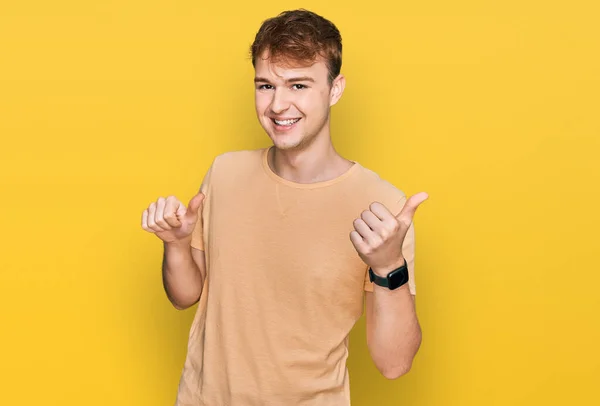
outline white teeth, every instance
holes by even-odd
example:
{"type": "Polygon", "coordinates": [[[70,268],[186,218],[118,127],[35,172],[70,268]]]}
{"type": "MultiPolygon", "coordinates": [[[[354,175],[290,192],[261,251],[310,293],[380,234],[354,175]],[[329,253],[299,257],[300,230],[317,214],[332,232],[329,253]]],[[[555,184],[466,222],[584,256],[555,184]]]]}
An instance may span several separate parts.
{"type": "Polygon", "coordinates": [[[299,117],[298,119],[285,120],[281,121],[277,120],[274,120],[276,124],[281,125],[285,125],[287,126],[293,124],[298,121],[299,121],[299,117]]]}

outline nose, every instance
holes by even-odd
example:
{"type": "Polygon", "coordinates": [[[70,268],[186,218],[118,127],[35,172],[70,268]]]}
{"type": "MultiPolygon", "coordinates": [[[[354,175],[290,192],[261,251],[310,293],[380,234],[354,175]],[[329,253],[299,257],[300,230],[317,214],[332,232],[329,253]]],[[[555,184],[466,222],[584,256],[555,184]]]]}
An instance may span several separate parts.
{"type": "Polygon", "coordinates": [[[283,112],[289,108],[290,104],[289,98],[287,96],[286,89],[281,87],[275,89],[272,100],[270,108],[273,114],[279,114],[283,112]]]}

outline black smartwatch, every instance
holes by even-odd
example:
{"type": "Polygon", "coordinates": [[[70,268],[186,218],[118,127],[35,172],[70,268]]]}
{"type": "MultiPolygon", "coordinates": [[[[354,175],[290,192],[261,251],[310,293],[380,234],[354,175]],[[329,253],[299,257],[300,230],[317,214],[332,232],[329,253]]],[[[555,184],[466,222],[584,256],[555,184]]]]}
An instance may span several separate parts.
{"type": "Polygon", "coordinates": [[[374,283],[379,286],[386,287],[391,290],[397,289],[408,282],[409,278],[408,270],[407,266],[406,259],[404,259],[404,264],[400,267],[390,272],[386,277],[382,277],[375,274],[371,268],[369,268],[369,275],[370,281],[374,283]]]}

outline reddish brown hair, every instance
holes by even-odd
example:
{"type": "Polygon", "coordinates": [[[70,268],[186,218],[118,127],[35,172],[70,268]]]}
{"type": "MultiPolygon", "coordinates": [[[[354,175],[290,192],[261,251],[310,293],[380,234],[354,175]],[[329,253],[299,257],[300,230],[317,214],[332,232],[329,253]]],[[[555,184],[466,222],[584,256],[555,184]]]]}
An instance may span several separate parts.
{"type": "Polygon", "coordinates": [[[342,63],[342,42],[340,32],[332,22],[310,11],[303,9],[284,11],[277,16],[264,21],[256,35],[255,39],[250,48],[250,52],[253,66],[256,66],[256,59],[260,57],[264,51],[268,51],[268,57],[272,62],[283,63],[287,65],[313,63],[320,57],[324,59],[329,71],[328,77],[330,85],[340,72],[342,63]]]}

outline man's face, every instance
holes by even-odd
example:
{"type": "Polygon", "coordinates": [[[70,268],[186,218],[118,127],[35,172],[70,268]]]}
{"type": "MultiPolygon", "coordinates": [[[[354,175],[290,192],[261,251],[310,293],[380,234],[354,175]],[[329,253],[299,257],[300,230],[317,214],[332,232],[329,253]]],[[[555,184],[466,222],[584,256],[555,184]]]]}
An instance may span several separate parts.
{"type": "Polygon", "coordinates": [[[329,115],[330,107],[338,101],[343,91],[344,79],[340,74],[330,86],[328,79],[328,70],[324,61],[320,60],[310,65],[289,67],[271,63],[264,53],[261,57],[257,58],[255,66],[255,102],[257,115],[261,124],[273,142],[276,148],[284,150],[300,150],[308,145],[319,136],[327,136],[329,131],[329,115]]]}

